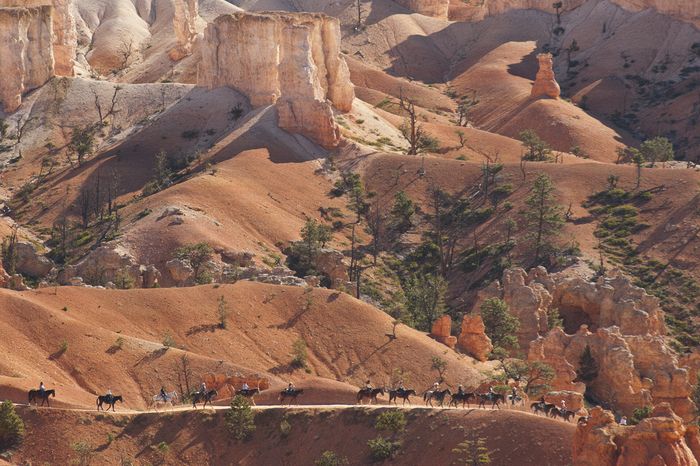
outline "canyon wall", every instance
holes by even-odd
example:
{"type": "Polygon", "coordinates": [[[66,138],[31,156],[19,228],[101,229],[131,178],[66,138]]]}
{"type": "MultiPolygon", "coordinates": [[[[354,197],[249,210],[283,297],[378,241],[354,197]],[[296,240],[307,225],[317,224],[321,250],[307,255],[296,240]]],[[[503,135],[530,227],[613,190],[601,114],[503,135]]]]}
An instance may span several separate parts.
{"type": "Polygon", "coordinates": [[[0,62],[2,66],[3,77],[0,81],[0,100],[5,112],[14,112],[21,104],[23,94],[44,84],[54,75],[54,61],[52,45],[51,7],[47,6],[24,8],[0,8],[0,62]]]}
{"type": "Polygon", "coordinates": [[[170,51],[169,56],[172,60],[177,61],[191,54],[193,45],[197,35],[196,25],[198,16],[198,0],[175,0],[173,4],[173,24],[177,46],[170,51]]]}
{"type": "Polygon", "coordinates": [[[340,131],[333,117],[333,108],[345,112],[351,110],[354,94],[346,63],[340,54],[340,28],[338,20],[321,14],[295,14],[273,13],[251,14],[237,13],[219,17],[206,28],[202,44],[202,59],[198,71],[198,84],[211,88],[225,86],[233,88],[247,96],[253,106],[276,105],[279,116],[279,126],[288,131],[302,134],[328,148],[337,146],[340,140],[340,131]]]}

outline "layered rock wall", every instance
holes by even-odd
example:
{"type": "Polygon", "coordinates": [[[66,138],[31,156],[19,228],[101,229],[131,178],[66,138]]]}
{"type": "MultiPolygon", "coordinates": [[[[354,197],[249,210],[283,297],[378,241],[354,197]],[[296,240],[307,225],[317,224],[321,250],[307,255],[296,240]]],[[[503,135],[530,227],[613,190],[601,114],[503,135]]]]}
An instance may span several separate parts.
{"type": "Polygon", "coordinates": [[[174,10],[173,21],[173,26],[177,43],[176,47],[170,51],[169,56],[172,60],[177,61],[191,54],[194,42],[197,36],[197,19],[199,15],[198,8],[198,0],[174,0],[173,6],[174,10]]]}
{"type": "Polygon", "coordinates": [[[52,43],[51,7],[47,6],[26,8],[0,8],[0,63],[3,69],[0,81],[0,102],[6,112],[14,112],[21,104],[23,94],[44,84],[54,75],[54,60],[52,43]]]}
{"type": "Polygon", "coordinates": [[[333,117],[333,107],[343,112],[351,110],[354,93],[346,63],[340,55],[340,29],[338,20],[319,14],[288,14],[274,13],[252,14],[237,13],[221,16],[208,26],[204,34],[201,63],[198,72],[198,85],[210,87],[229,86],[245,94],[253,106],[277,105],[280,127],[291,132],[303,134],[325,147],[335,147],[340,141],[340,131],[333,117]]]}

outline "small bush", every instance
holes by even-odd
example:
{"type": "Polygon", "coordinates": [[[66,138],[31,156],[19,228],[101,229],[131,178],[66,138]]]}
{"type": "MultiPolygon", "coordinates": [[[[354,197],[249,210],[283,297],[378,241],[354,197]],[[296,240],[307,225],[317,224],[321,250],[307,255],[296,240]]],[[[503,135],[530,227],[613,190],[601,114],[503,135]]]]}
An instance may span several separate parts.
{"type": "Polygon", "coordinates": [[[652,406],[645,406],[643,407],[634,409],[632,418],[630,420],[630,424],[635,425],[647,418],[651,415],[652,411],[652,406]]]}
{"type": "Polygon", "coordinates": [[[292,357],[291,366],[298,368],[305,368],[307,363],[307,347],[306,342],[302,339],[298,339],[293,343],[292,352],[292,357]]]}
{"type": "Polygon", "coordinates": [[[348,459],[345,457],[338,456],[335,452],[328,450],[322,453],[321,457],[314,462],[315,466],[341,466],[348,465],[349,463],[348,459]]]}
{"type": "Polygon", "coordinates": [[[284,438],[288,437],[288,436],[291,432],[291,428],[292,428],[291,424],[288,422],[286,417],[282,419],[279,426],[281,435],[284,438]]]}
{"type": "Polygon", "coordinates": [[[399,410],[392,409],[381,413],[377,418],[375,426],[376,430],[385,430],[395,432],[399,432],[405,429],[407,422],[406,418],[403,412],[399,410]]]}
{"type": "Polygon", "coordinates": [[[64,354],[68,349],[68,345],[69,347],[67,340],[63,339],[60,344],[59,347],[58,353],[60,354],[64,354]]]}
{"type": "Polygon", "coordinates": [[[10,448],[18,444],[22,439],[24,435],[24,424],[22,420],[16,412],[12,402],[6,399],[0,406],[0,450],[10,448]]]}
{"type": "Polygon", "coordinates": [[[199,137],[200,133],[198,130],[186,130],[181,133],[181,137],[184,139],[190,140],[195,139],[199,137]]]}
{"type": "Polygon", "coordinates": [[[400,442],[395,442],[380,436],[376,438],[368,440],[367,444],[370,449],[372,459],[376,461],[382,461],[386,459],[391,458],[400,447],[400,442]]]}
{"type": "Polygon", "coordinates": [[[176,346],[176,343],[174,339],[170,333],[166,333],[164,337],[162,342],[163,346],[167,348],[174,347],[176,346]]]}
{"type": "Polygon", "coordinates": [[[223,329],[227,328],[229,313],[230,315],[230,310],[228,309],[228,305],[226,301],[224,296],[221,296],[218,302],[217,312],[219,328],[223,329]]]}
{"type": "Polygon", "coordinates": [[[231,400],[230,410],[225,414],[225,423],[228,431],[236,440],[243,440],[248,438],[256,430],[255,421],[255,414],[251,408],[250,402],[244,396],[238,395],[231,400]]]}
{"type": "Polygon", "coordinates": [[[92,460],[94,454],[94,450],[91,444],[85,441],[81,441],[72,444],[71,449],[77,454],[77,458],[75,463],[81,466],[86,466],[90,464],[92,460]]]}

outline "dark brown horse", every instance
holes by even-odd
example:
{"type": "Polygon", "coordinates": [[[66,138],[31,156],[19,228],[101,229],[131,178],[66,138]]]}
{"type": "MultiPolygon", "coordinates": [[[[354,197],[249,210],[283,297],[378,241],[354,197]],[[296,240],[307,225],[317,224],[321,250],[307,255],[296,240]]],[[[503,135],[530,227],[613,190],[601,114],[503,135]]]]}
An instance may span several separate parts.
{"type": "Polygon", "coordinates": [[[542,413],[546,416],[548,416],[550,412],[554,407],[555,409],[555,405],[550,403],[546,403],[542,401],[538,401],[540,402],[531,403],[530,409],[536,414],[541,412],[542,413]]]}
{"type": "Polygon", "coordinates": [[[560,417],[567,422],[571,421],[575,416],[575,412],[563,408],[553,407],[549,412],[549,417],[554,418],[560,417]]]}
{"type": "Polygon", "coordinates": [[[123,404],[123,399],[121,395],[99,395],[96,400],[97,410],[103,410],[103,403],[108,405],[107,412],[111,408],[114,413],[115,409],[115,405],[117,401],[122,402],[123,404]]]}
{"type": "Polygon", "coordinates": [[[281,391],[279,397],[279,401],[282,402],[286,399],[289,399],[288,405],[297,400],[297,397],[305,391],[302,389],[286,389],[281,391]]]}
{"type": "Polygon", "coordinates": [[[377,402],[378,395],[384,395],[385,391],[384,387],[375,388],[371,389],[363,388],[358,391],[357,396],[357,403],[361,403],[364,398],[368,398],[371,404],[377,402]]]}
{"type": "Polygon", "coordinates": [[[416,393],[414,389],[393,389],[388,391],[389,395],[389,400],[391,404],[392,401],[395,405],[398,398],[404,399],[402,404],[404,404],[408,401],[410,406],[410,396],[416,396],[416,393]]]}
{"type": "Polygon", "coordinates": [[[206,408],[206,404],[212,405],[212,401],[218,394],[217,390],[213,389],[205,393],[199,392],[194,392],[192,395],[192,400],[193,408],[197,409],[197,403],[203,401],[203,408],[206,408]]]}
{"type": "Polygon", "coordinates": [[[496,408],[500,409],[500,403],[505,403],[505,397],[503,394],[492,392],[482,393],[478,394],[479,400],[479,408],[485,408],[485,403],[490,402],[491,404],[491,409],[496,408]]]}
{"type": "Polygon", "coordinates": [[[451,399],[449,405],[451,406],[458,407],[458,403],[462,403],[462,407],[469,407],[469,400],[473,398],[476,399],[476,394],[471,392],[459,392],[452,394],[451,399]]]}
{"type": "Polygon", "coordinates": [[[28,399],[30,406],[35,399],[37,401],[34,403],[38,405],[38,399],[41,399],[41,407],[46,403],[48,407],[50,407],[49,396],[55,397],[55,390],[51,389],[52,390],[44,390],[43,394],[41,390],[33,389],[28,391],[28,399]]]}

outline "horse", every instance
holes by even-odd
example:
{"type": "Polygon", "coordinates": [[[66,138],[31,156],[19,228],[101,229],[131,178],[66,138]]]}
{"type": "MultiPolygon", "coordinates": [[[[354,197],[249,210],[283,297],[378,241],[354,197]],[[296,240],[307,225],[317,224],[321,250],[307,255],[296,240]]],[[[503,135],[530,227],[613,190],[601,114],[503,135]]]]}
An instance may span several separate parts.
{"type": "Polygon", "coordinates": [[[258,388],[250,388],[248,389],[242,389],[238,391],[235,392],[235,395],[240,395],[246,398],[249,398],[253,406],[254,405],[255,406],[254,396],[262,391],[258,388]]]}
{"type": "Polygon", "coordinates": [[[166,392],[164,400],[160,393],[152,397],[152,404],[155,406],[156,410],[159,403],[166,404],[170,403],[172,409],[174,403],[179,398],[176,391],[171,392],[166,392]]]}
{"type": "Polygon", "coordinates": [[[364,398],[369,398],[371,404],[377,402],[378,395],[384,395],[385,391],[384,387],[375,388],[371,389],[363,388],[358,391],[357,396],[357,403],[361,403],[364,398]]]}
{"type": "Polygon", "coordinates": [[[207,402],[211,407],[213,398],[215,398],[218,394],[217,390],[213,389],[203,393],[198,391],[192,394],[192,400],[193,408],[197,409],[197,403],[204,400],[203,408],[206,408],[207,402]]]}
{"type": "Polygon", "coordinates": [[[505,405],[505,396],[502,394],[491,392],[487,393],[482,393],[478,394],[479,400],[479,408],[484,408],[487,401],[492,403],[491,409],[496,408],[500,409],[500,404],[502,401],[505,405]]]}
{"type": "Polygon", "coordinates": [[[285,400],[285,398],[289,398],[288,406],[291,402],[296,401],[297,397],[302,394],[304,390],[302,389],[286,389],[281,391],[279,397],[279,401],[281,402],[285,400]]]}
{"type": "Polygon", "coordinates": [[[549,413],[549,417],[554,418],[561,417],[564,421],[568,422],[575,416],[575,412],[554,406],[549,413]]]}
{"type": "Polygon", "coordinates": [[[449,388],[442,390],[430,390],[425,392],[423,398],[426,404],[427,405],[433,407],[432,400],[435,399],[439,405],[439,407],[443,407],[444,401],[446,396],[452,394],[449,388]]]}
{"type": "Polygon", "coordinates": [[[103,403],[108,405],[107,411],[111,408],[114,413],[115,409],[115,405],[117,401],[124,403],[123,402],[123,397],[120,395],[98,395],[96,401],[97,410],[103,410],[103,403]]]}
{"type": "Polygon", "coordinates": [[[580,416],[577,421],[577,425],[579,426],[583,426],[587,425],[589,418],[589,416],[580,416]]]}
{"type": "Polygon", "coordinates": [[[543,401],[539,401],[531,404],[530,409],[536,414],[540,412],[541,412],[546,416],[548,416],[550,412],[555,406],[554,404],[546,403],[543,401]]]}
{"type": "Polygon", "coordinates": [[[458,405],[461,401],[463,409],[465,406],[469,407],[469,399],[476,398],[476,394],[469,392],[458,392],[451,395],[451,399],[449,405],[450,406],[458,407],[458,405]]]}
{"type": "Polygon", "coordinates": [[[38,404],[38,399],[41,399],[41,405],[42,407],[46,401],[47,406],[50,407],[49,396],[55,397],[55,389],[48,390],[44,390],[43,394],[40,390],[35,389],[31,389],[28,393],[28,401],[30,406],[33,401],[37,400],[34,404],[38,404]]]}
{"type": "Polygon", "coordinates": [[[409,398],[412,394],[415,397],[416,393],[414,389],[393,389],[388,391],[390,404],[392,401],[395,405],[398,398],[404,399],[402,404],[405,404],[407,400],[410,406],[411,403],[409,398]]]}
{"type": "Polygon", "coordinates": [[[515,406],[516,403],[519,403],[523,407],[525,403],[524,398],[518,395],[514,395],[510,394],[509,396],[508,394],[508,398],[511,402],[511,406],[515,406]]]}

